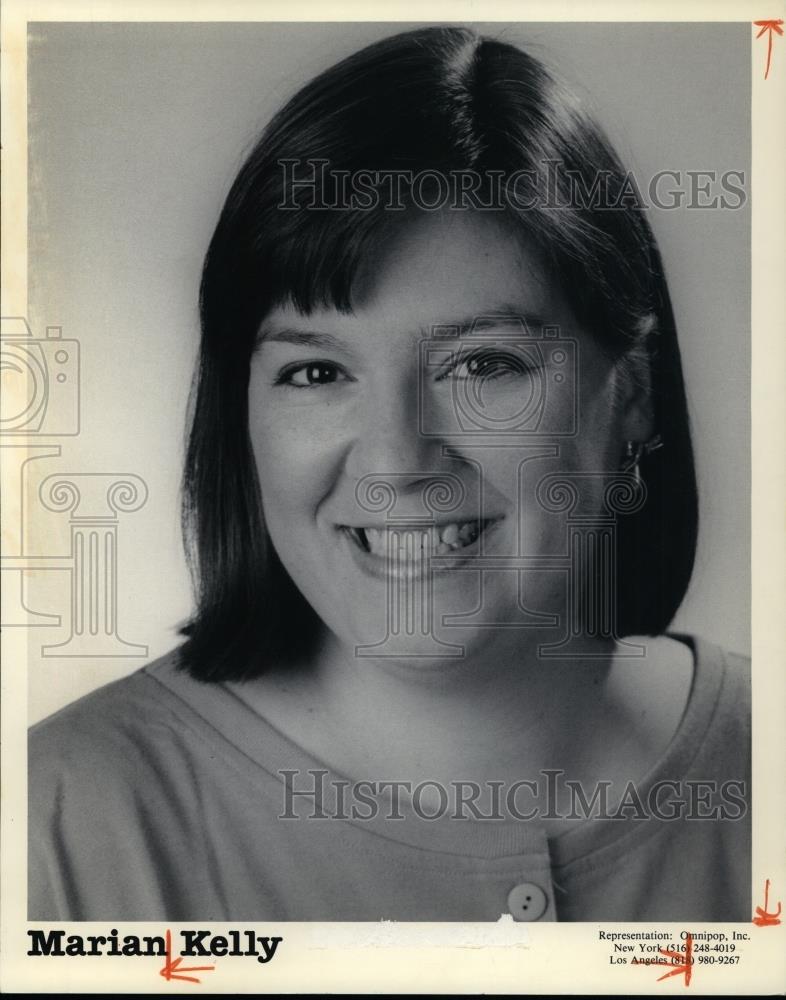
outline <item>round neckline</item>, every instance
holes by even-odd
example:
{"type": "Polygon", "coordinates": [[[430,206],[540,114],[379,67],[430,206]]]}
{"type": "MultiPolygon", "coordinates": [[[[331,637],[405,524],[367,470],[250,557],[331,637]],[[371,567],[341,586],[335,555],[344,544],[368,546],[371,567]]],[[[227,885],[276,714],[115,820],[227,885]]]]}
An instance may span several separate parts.
{"type": "MultiPolygon", "coordinates": [[[[429,820],[417,815],[403,794],[398,805],[402,820],[390,820],[384,813],[366,821],[349,817],[341,821],[398,845],[442,855],[462,856],[468,859],[511,860],[518,856],[549,853],[554,866],[566,865],[610,847],[624,837],[637,840],[658,831],[662,823],[650,821],[590,818],[550,838],[538,820],[519,820],[509,815],[501,819],[473,818],[455,819],[448,813],[429,820]]],[[[334,788],[352,781],[318,759],[260,715],[223,684],[206,684],[195,680],[177,667],[176,653],[142,669],[160,683],[202,721],[191,720],[203,735],[251,761],[283,788],[282,771],[323,772],[326,786],[334,788]]],[[[633,783],[643,802],[649,790],[658,780],[681,778],[701,746],[713,715],[723,673],[710,667],[723,653],[707,641],[682,633],[666,633],[687,645],[693,654],[693,675],[687,700],[680,722],[660,759],[639,779],[633,783]]]]}

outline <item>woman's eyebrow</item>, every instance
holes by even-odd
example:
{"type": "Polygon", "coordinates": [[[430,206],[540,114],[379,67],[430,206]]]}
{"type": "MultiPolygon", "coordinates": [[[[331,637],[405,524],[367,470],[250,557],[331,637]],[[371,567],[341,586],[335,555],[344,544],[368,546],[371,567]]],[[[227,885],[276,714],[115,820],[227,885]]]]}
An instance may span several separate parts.
{"type": "Polygon", "coordinates": [[[290,328],[275,329],[268,331],[263,327],[259,332],[257,340],[258,344],[269,342],[287,343],[302,346],[346,350],[346,345],[338,338],[331,334],[317,331],[307,331],[290,328]]]}
{"type": "Polygon", "coordinates": [[[501,308],[490,313],[453,320],[449,320],[442,323],[421,327],[420,334],[426,338],[462,338],[470,336],[482,336],[502,328],[509,334],[517,334],[530,337],[533,332],[544,327],[545,321],[540,315],[533,313],[525,313],[515,309],[501,308]]]}

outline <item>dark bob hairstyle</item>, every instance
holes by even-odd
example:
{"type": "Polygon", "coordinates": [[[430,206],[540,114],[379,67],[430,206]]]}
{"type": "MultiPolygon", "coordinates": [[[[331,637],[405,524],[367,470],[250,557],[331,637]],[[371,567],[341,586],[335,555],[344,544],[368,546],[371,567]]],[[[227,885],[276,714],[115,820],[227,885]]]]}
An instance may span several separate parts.
{"type": "MultiPolygon", "coordinates": [[[[637,359],[647,367],[655,425],[665,445],[644,458],[640,467],[649,493],[641,511],[620,519],[617,538],[617,618],[619,635],[663,633],[683,598],[693,569],[697,528],[697,491],[686,401],[673,313],[656,241],[624,170],[602,131],[537,60],[515,47],[459,27],[425,27],[383,39],[335,65],[300,90],[268,124],[231,187],[206,256],[200,290],[201,351],[190,403],[191,423],[183,485],[183,530],[197,592],[197,607],[179,654],[181,665],[202,681],[243,680],[260,674],[271,661],[304,656],[317,634],[318,619],[281,565],[266,532],[248,428],[248,367],[261,321],[271,309],[288,301],[305,314],[320,305],[351,311],[353,282],[361,261],[392,220],[403,217],[380,197],[363,207],[335,207],[339,172],[436,172],[475,171],[482,179],[524,171],[537,192],[552,184],[551,197],[529,199],[526,207],[505,205],[500,213],[530,242],[563,289],[579,323],[635,378],[637,359]],[[293,163],[315,180],[300,191],[316,209],[304,207],[287,186],[293,163]],[[600,177],[613,210],[575,192],[590,193],[600,177]],[[307,170],[309,160],[327,161],[330,171],[307,170]]],[[[419,210],[405,186],[403,211],[419,210]]]]}

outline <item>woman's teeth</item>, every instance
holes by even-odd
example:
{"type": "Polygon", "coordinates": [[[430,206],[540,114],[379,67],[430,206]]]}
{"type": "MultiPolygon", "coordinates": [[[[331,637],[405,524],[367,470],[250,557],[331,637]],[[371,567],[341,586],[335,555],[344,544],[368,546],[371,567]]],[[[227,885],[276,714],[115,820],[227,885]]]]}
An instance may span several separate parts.
{"type": "Polygon", "coordinates": [[[398,545],[404,545],[404,534],[411,532],[415,539],[417,547],[421,549],[428,547],[431,554],[442,555],[472,544],[488,522],[473,521],[451,523],[439,526],[388,529],[364,528],[354,528],[349,531],[364,550],[378,556],[387,556],[389,532],[394,530],[398,536],[398,545]]]}

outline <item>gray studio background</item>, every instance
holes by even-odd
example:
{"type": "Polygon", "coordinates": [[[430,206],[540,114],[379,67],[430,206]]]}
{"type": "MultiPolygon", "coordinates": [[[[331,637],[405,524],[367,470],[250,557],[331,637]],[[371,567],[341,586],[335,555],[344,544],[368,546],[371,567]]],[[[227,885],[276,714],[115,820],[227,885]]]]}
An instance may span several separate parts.
{"type": "MultiPolygon", "coordinates": [[[[190,611],[190,591],[178,534],[178,494],[186,399],[197,339],[197,292],[201,261],[226,190],[257,132],[284,100],[314,74],[368,42],[412,25],[375,23],[289,24],[59,24],[31,24],[29,40],[29,318],[36,337],[55,324],[81,345],[81,428],[79,436],[61,439],[62,457],[40,461],[30,485],[53,472],[114,472],[140,475],[150,495],[143,509],[119,518],[118,627],[123,639],[146,645],[150,659],[176,644],[176,626],[190,611]]],[[[702,523],[697,564],[692,587],[673,628],[699,633],[738,651],[748,651],[750,612],[750,219],[748,207],[735,211],[701,210],[649,211],[666,264],[680,334],[698,457],[702,523]]],[[[475,24],[482,31],[525,46],[585,92],[629,168],[646,180],[660,170],[750,170],[750,28],[741,24],[475,24]]],[[[30,632],[30,723],[94,687],[143,665],[145,658],[62,659],[39,656],[41,641],[58,641],[58,629],[30,632]]],[[[69,616],[69,587],[64,573],[38,574],[30,586],[37,610],[69,616]]],[[[51,513],[46,545],[59,534],[67,551],[68,533],[51,513]]]]}

